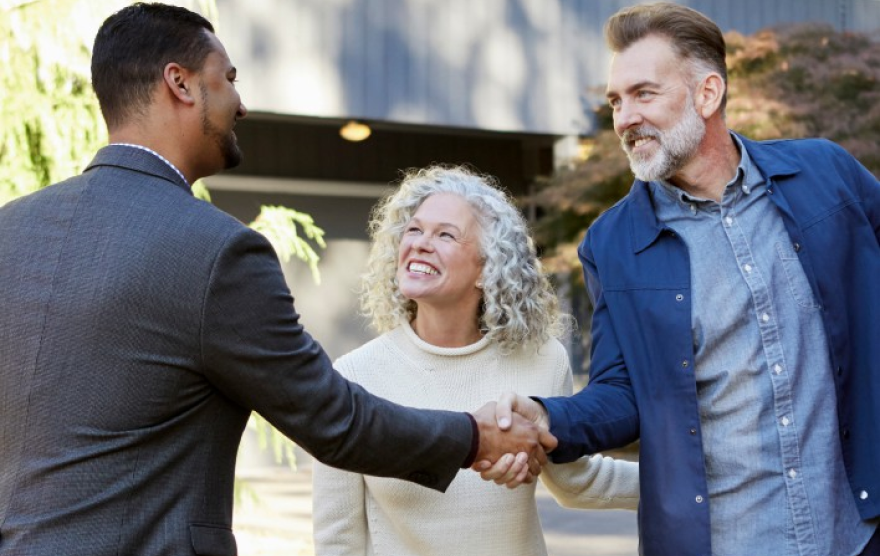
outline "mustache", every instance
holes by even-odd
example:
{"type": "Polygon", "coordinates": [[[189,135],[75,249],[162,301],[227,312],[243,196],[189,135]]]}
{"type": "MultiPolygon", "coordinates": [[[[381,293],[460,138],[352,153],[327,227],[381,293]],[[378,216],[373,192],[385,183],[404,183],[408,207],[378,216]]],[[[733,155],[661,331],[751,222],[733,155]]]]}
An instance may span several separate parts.
{"type": "Polygon", "coordinates": [[[628,129],[620,136],[622,142],[627,143],[631,143],[642,138],[657,138],[662,136],[661,132],[655,127],[648,125],[639,126],[641,127],[628,129]]]}

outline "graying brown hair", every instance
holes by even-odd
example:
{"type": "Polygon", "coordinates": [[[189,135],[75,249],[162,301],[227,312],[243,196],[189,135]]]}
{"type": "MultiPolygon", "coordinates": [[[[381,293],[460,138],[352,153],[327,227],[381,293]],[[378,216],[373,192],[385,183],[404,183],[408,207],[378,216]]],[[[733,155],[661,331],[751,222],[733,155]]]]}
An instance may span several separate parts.
{"type": "Polygon", "coordinates": [[[726,45],[723,34],[717,24],[701,13],[691,8],[669,2],[660,2],[633,6],[622,9],[609,18],[604,27],[604,32],[607,45],[612,52],[620,53],[636,42],[651,35],[658,35],[668,39],[674,51],[679,58],[690,62],[693,79],[698,80],[713,72],[721,76],[725,84],[725,88],[720,108],[723,115],[727,101],[726,45]]]}

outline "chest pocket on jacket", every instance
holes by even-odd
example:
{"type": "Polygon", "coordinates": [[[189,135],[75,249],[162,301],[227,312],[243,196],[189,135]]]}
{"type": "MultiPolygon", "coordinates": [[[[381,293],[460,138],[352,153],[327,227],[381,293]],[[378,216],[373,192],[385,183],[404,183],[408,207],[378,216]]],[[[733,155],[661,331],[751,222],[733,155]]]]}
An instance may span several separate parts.
{"type": "Polygon", "coordinates": [[[798,305],[803,308],[810,309],[818,309],[819,305],[816,302],[812,291],[800,261],[792,245],[787,242],[777,242],[775,245],[779,260],[784,270],[790,293],[798,305]]]}

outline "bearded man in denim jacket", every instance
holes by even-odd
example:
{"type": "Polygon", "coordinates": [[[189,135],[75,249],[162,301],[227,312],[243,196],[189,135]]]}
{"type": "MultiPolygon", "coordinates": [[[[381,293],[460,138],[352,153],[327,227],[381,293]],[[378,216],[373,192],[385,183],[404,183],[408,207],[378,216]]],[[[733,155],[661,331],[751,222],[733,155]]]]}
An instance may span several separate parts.
{"type": "MultiPolygon", "coordinates": [[[[613,54],[607,93],[616,129],[637,178],[629,194],[592,224],[579,250],[593,304],[591,384],[573,397],[534,400],[509,393],[499,405],[499,423],[513,410],[544,424],[560,440],[552,461],[564,462],[641,439],[640,553],[648,555],[854,556],[880,554],[880,312],[880,182],[841,147],[824,140],[751,141],[727,130],[724,118],[726,91],[725,44],[719,28],[699,12],[673,4],[652,4],[623,9],[606,23],[606,38],[613,54]]],[[[500,469],[485,470],[484,479],[497,478],[500,469]]]]}

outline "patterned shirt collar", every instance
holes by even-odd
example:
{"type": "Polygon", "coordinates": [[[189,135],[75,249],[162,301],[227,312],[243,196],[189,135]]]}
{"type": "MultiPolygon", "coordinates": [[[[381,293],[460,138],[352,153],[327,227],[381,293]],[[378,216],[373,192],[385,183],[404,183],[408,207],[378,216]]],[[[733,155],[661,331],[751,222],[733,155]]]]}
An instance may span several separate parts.
{"type": "Polygon", "coordinates": [[[149,153],[157,157],[175,171],[187,186],[190,186],[189,182],[178,168],[164,157],[155,151],[147,147],[141,145],[126,143],[111,143],[110,146],[120,146],[138,149],[149,153]]]}

